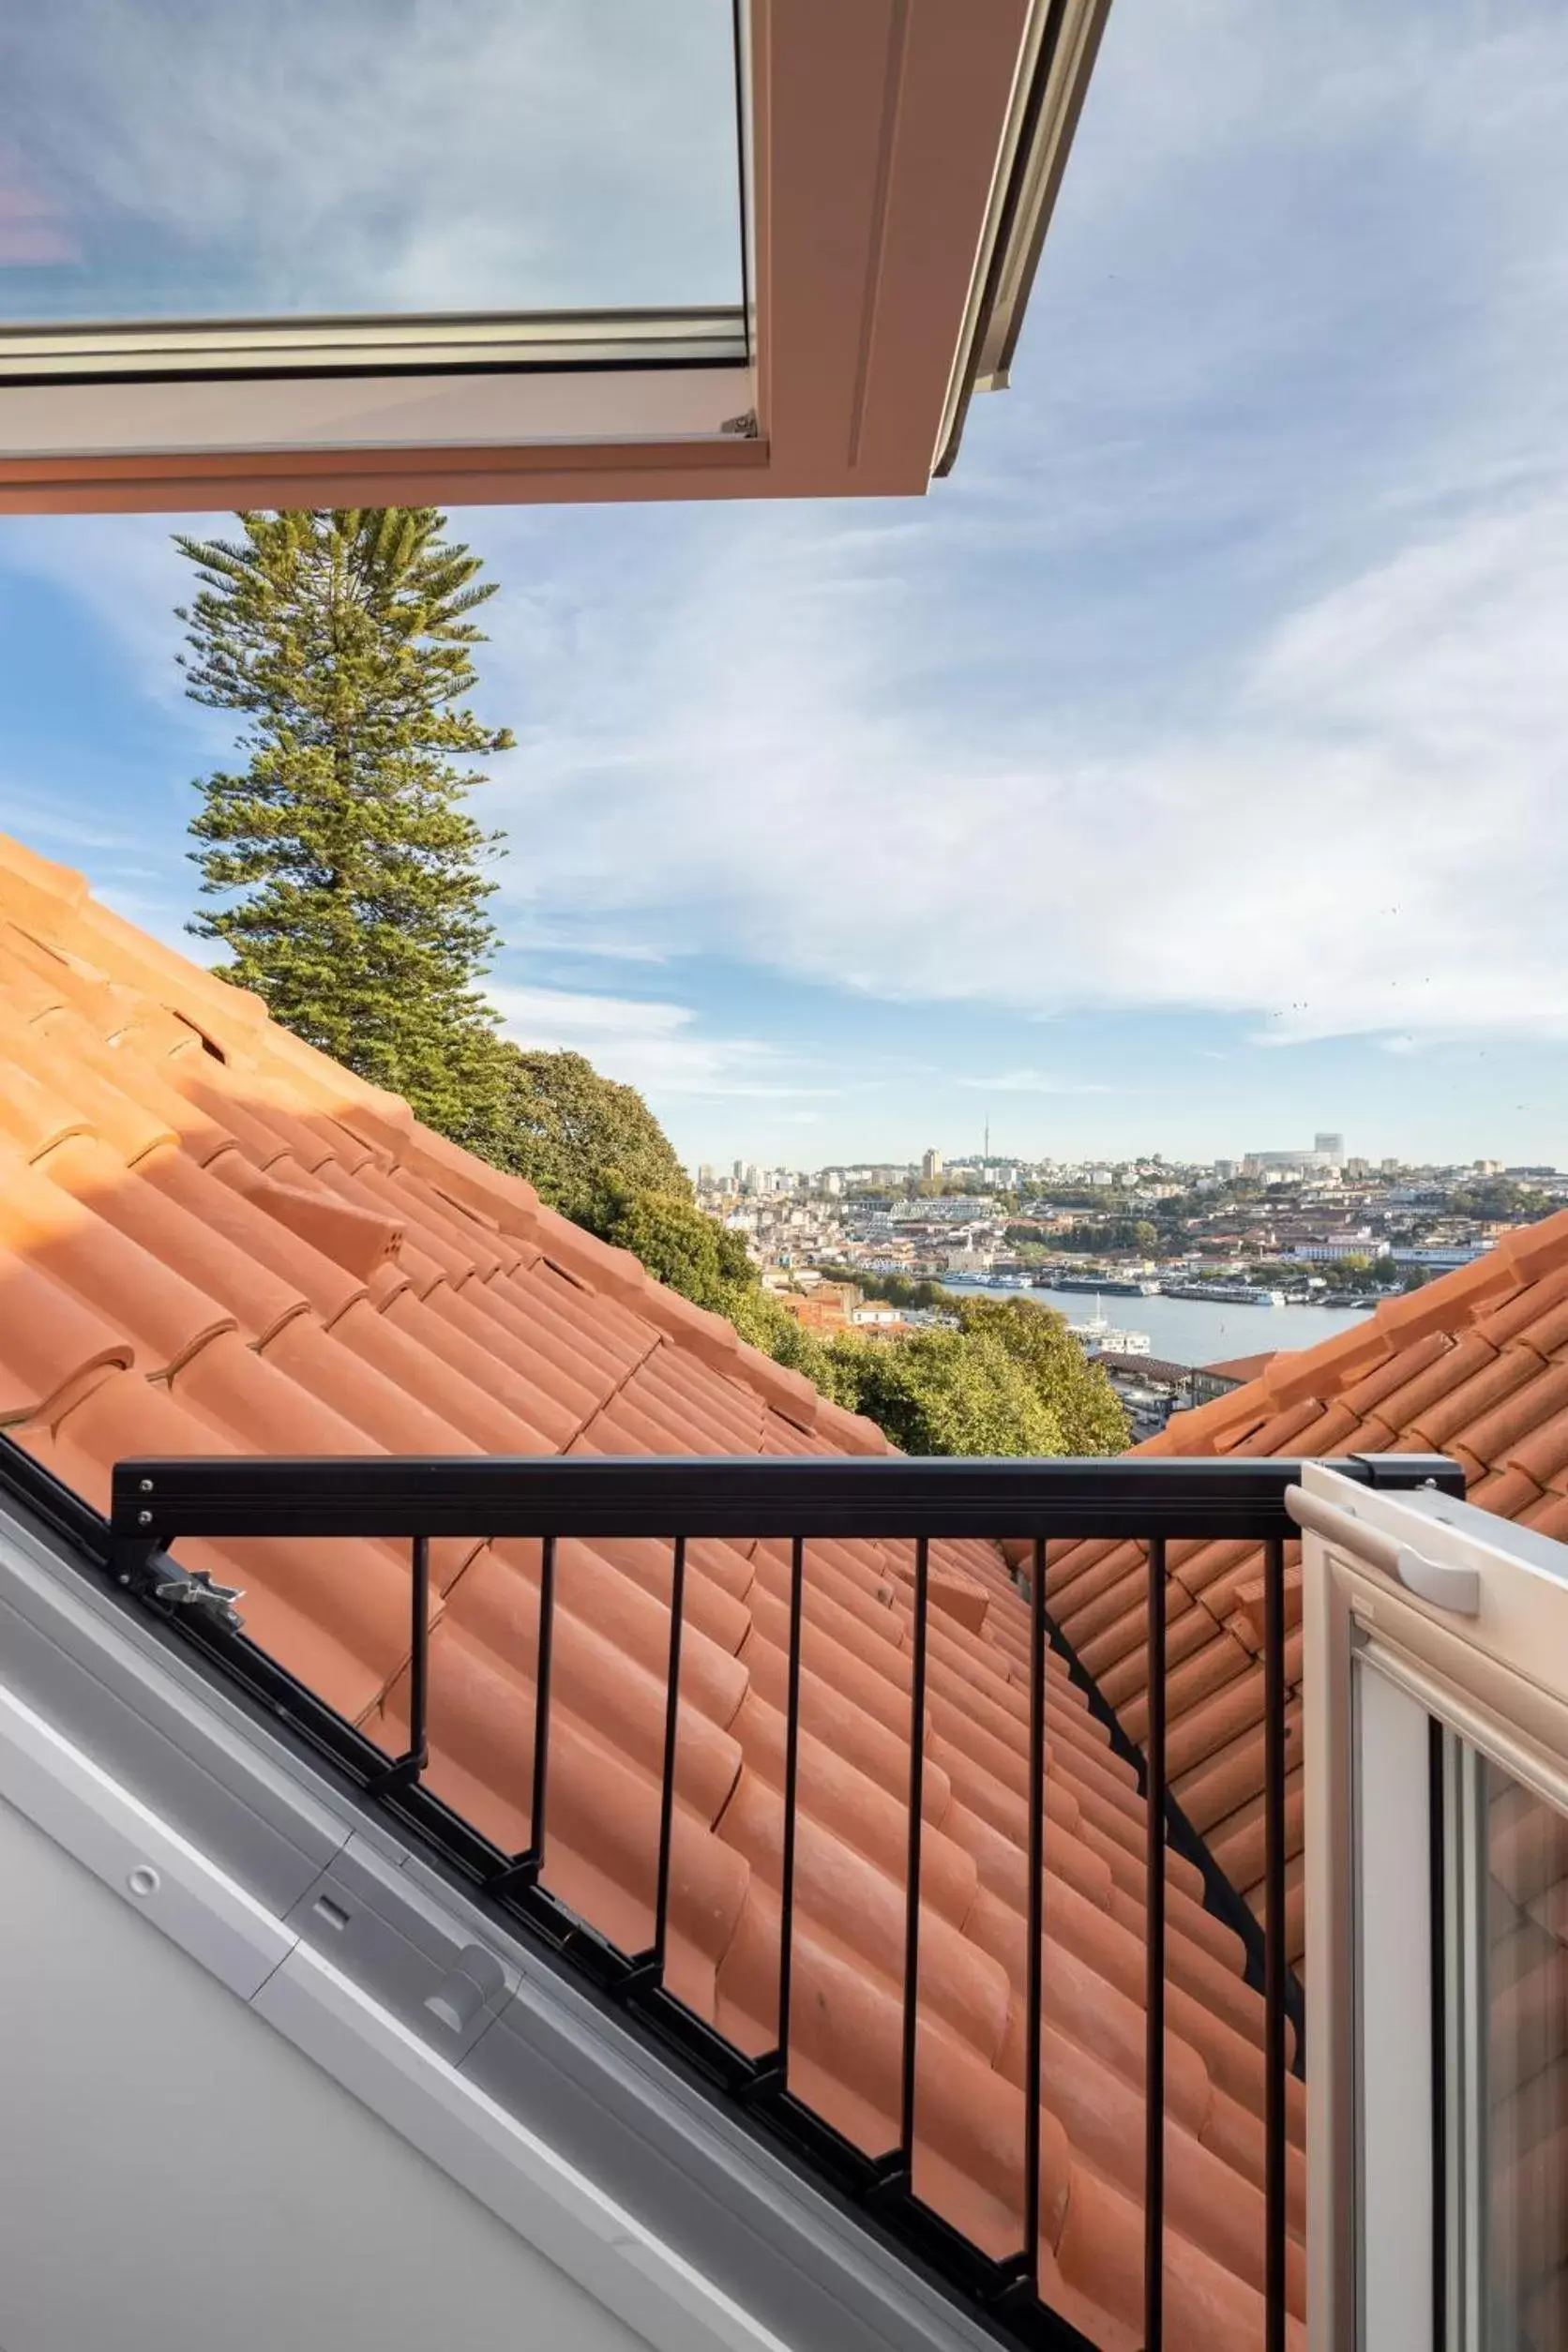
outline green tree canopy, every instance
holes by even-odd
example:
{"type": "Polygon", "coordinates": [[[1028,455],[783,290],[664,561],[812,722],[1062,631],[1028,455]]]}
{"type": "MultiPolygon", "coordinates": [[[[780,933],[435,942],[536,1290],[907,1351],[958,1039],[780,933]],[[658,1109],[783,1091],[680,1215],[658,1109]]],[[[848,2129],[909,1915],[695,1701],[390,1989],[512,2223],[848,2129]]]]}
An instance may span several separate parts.
{"type": "Polygon", "coordinates": [[[958,1322],[965,1336],[994,1339],[1024,1372],[1054,1417],[1061,1442],[1041,1451],[1091,1455],[1118,1452],[1127,1445],[1128,1432],[1125,1413],[1103,1369],[1088,1363],[1062,1316],[1021,1297],[1000,1299],[969,1297],[957,1301],[958,1322]]]}
{"type": "Polygon", "coordinates": [[[636,1187],[612,1171],[605,1173],[585,1214],[578,1219],[609,1243],[632,1251],[650,1274],[698,1305],[729,1313],[737,1292],[757,1285],[758,1275],[741,1238],[701,1211],[688,1199],[636,1187]]]}
{"type": "Polygon", "coordinates": [[[894,1441],[912,1455],[1057,1455],[1068,1450],[1053,1406],[995,1332],[938,1327],[899,1338],[876,1340],[846,1335],[833,1340],[829,1350],[845,1371],[854,1373],[855,1409],[875,1420],[894,1441]]]}
{"type": "Polygon", "coordinates": [[[471,648],[482,636],[470,616],[493,592],[468,549],[445,537],[445,519],[432,508],[241,513],[238,539],[175,540],[198,570],[198,592],[178,615],[187,624],[186,690],[199,702],[240,715],[245,768],[201,779],[202,807],[192,825],[204,896],[217,900],[191,927],[229,950],[224,975],[258,992],[283,1023],[372,1082],[400,1091],[428,1121],[466,1139],[498,1078],[490,1015],[475,986],[494,946],[481,863],[495,845],[463,808],[476,776],[466,762],[510,746],[510,733],[486,726],[460,702],[475,682],[471,648]]]}
{"type": "Polygon", "coordinates": [[[615,1179],[619,1199],[640,1192],[689,1203],[692,1187],[667,1136],[637,1090],[604,1077],[580,1053],[504,1048],[505,1085],[499,1131],[488,1154],[534,1184],[546,1202],[578,1222],[592,1223],[604,1210],[600,1196],[609,1179],[615,1179]]]}

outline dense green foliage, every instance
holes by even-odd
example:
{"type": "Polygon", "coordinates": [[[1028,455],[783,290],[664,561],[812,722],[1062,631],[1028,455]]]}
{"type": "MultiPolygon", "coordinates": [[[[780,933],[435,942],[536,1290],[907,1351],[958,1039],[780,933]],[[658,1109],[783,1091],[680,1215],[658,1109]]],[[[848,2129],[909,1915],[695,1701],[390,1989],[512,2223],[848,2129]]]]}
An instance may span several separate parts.
{"type": "Polygon", "coordinates": [[[1481,1179],[1450,1195],[1446,1205],[1450,1214],[1490,1221],[1534,1222],[1551,1214],[1555,1204],[1536,1187],[1504,1176],[1481,1179]]]}
{"type": "Polygon", "coordinates": [[[849,1331],[826,1335],[802,1331],[784,1308],[758,1289],[725,1306],[744,1336],[804,1373],[836,1401],[876,1421],[903,1450],[919,1455],[980,1454],[1005,1455],[1116,1453],[1129,1442],[1125,1414],[1103,1370],[1088,1363],[1060,1315],[1024,1299],[960,1298],[927,1280],[841,1274],[867,1293],[901,1306],[937,1308],[952,1321],[904,1334],[849,1331]]]}
{"type": "Polygon", "coordinates": [[[650,1274],[697,1304],[722,1313],[729,1312],[737,1292],[758,1286],[759,1276],[748,1257],[742,1238],[675,1194],[640,1188],[611,1170],[601,1175],[587,1211],[577,1219],[610,1244],[630,1250],[650,1274]]]}
{"type": "Polygon", "coordinates": [[[1059,1231],[1046,1231],[1032,1224],[1010,1224],[1004,1229],[1008,1248],[1025,1257],[1029,1252],[1110,1256],[1132,1253],[1144,1258],[1154,1257],[1160,1246],[1160,1235],[1154,1224],[1146,1219],[1124,1216],[1104,1218],[1096,1222],[1079,1221],[1059,1231]]]}
{"type": "Polygon", "coordinates": [[[533,1183],[547,1204],[597,1230],[602,1220],[625,1214],[599,1196],[611,1184],[619,1202],[631,1193],[672,1198],[677,1204],[690,1203],[690,1184],[667,1137],[639,1092],[602,1076],[580,1053],[506,1049],[507,1085],[500,1132],[490,1139],[486,1154],[533,1183]]]}
{"type": "Polygon", "coordinates": [[[467,762],[510,746],[510,733],[486,726],[459,702],[475,682],[471,649],[481,638],[470,616],[494,591],[465,547],[444,538],[445,518],[430,508],[242,513],[238,539],[175,542],[197,568],[199,590],[178,615],[187,624],[186,689],[197,701],[240,715],[245,768],[206,776],[193,827],[206,908],[191,927],[229,950],[224,975],[259,993],[280,1021],[369,1080],[400,1091],[432,1123],[463,1134],[496,1081],[491,1018],[475,986],[494,945],[481,863],[495,846],[462,807],[476,778],[467,762]]]}

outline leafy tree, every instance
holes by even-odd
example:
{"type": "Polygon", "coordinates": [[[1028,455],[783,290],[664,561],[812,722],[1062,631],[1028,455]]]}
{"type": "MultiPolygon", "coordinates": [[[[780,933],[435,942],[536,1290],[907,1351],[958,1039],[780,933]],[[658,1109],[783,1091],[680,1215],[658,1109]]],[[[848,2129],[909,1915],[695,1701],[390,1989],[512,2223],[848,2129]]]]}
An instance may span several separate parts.
{"type": "Polygon", "coordinates": [[[611,1171],[602,1178],[588,1212],[578,1219],[606,1241],[631,1251],[650,1274],[699,1305],[729,1314],[735,1302],[735,1292],[755,1287],[760,1279],[741,1237],[698,1209],[687,1198],[636,1188],[611,1171]]]}
{"type": "Polygon", "coordinates": [[[1529,1222],[1537,1221],[1552,1212],[1553,1203],[1536,1187],[1501,1176],[1477,1180],[1452,1192],[1446,1204],[1453,1214],[1482,1220],[1529,1222]]]}
{"type": "Polygon", "coordinates": [[[994,1299],[970,1297],[957,1302],[960,1330],[968,1339],[994,1339],[1026,1376],[1052,1415],[1061,1437],[1057,1447],[1040,1450],[1090,1455],[1120,1452],[1129,1440],[1125,1413],[1102,1367],[1088,1363],[1062,1316],[1023,1298],[994,1299]]]}
{"type": "Polygon", "coordinates": [[[920,1455],[1060,1455],[1067,1450],[1059,1420],[1030,1377],[994,1334],[937,1328],[883,1342],[840,1334],[830,1349],[844,1370],[855,1373],[856,1409],[873,1418],[904,1451],[920,1455]]]}
{"type": "Polygon", "coordinates": [[[546,1202],[578,1222],[591,1223],[602,1211],[601,1195],[609,1179],[615,1179],[621,1194],[646,1193],[689,1203],[691,1184],[663,1130],[636,1089],[603,1077],[580,1053],[510,1049],[506,1053],[500,1126],[489,1155],[534,1184],[546,1202]]]}
{"type": "Polygon", "coordinates": [[[223,975],[259,993],[280,1021],[369,1080],[402,1092],[423,1117],[462,1139],[492,1111],[503,1078],[489,1012],[475,986],[494,946],[481,862],[495,847],[462,806],[477,777],[466,762],[511,746],[510,732],[486,726],[460,702],[475,685],[473,612],[495,591],[466,547],[445,538],[445,518],[430,508],[241,513],[238,539],[175,539],[197,571],[199,590],[178,615],[187,625],[187,690],[197,702],[240,714],[245,769],[201,779],[202,807],[192,825],[204,896],[219,901],[190,927],[229,950],[223,975]]]}
{"type": "Polygon", "coordinates": [[[809,1379],[823,1395],[851,1410],[860,1410],[858,1384],[851,1359],[837,1355],[838,1338],[830,1342],[802,1326],[776,1299],[756,1283],[734,1288],[725,1311],[744,1340],[765,1352],[777,1362],[809,1379]]]}

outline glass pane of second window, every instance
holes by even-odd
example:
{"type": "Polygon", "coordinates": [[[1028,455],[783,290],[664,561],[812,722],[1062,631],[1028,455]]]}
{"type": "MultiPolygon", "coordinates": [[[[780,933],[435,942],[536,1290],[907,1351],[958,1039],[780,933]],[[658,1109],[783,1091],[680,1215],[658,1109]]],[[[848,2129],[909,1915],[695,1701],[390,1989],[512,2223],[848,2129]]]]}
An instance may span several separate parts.
{"type": "Polygon", "coordinates": [[[731,305],[741,298],[741,241],[731,0],[24,0],[0,11],[0,324],[233,319],[347,314],[731,305]]]}
{"type": "Polygon", "coordinates": [[[1563,2352],[1568,2345],[1568,1818],[1490,1763],[1485,1769],[1485,2151],[1482,2224],[1486,2239],[1484,2262],[1485,2352],[1563,2352]]]}

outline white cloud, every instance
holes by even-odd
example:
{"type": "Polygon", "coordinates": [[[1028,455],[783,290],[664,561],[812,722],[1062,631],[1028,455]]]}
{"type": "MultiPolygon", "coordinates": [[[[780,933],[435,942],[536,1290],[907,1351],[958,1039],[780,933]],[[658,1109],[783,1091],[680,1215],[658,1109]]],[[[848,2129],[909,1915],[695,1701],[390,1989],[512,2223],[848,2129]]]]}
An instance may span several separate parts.
{"type": "MultiPolygon", "coordinates": [[[[784,1103],[828,1095],[837,1090],[798,1083],[792,1060],[764,1041],[701,1034],[693,1009],[674,1003],[620,998],[533,988],[499,986],[488,991],[502,1018],[505,1033],[531,1049],[569,1050],[582,1054],[606,1076],[664,1098],[711,1096],[784,1103]]],[[[784,1111],[773,1115],[795,1120],[807,1114],[784,1111]]]]}

